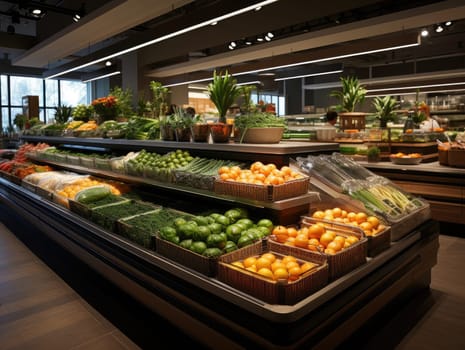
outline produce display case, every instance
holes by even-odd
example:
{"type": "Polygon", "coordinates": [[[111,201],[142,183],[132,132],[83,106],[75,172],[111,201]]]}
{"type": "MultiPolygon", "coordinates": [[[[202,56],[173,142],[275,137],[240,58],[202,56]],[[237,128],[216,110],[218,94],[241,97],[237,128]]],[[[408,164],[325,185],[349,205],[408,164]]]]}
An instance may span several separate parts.
{"type": "MultiPolygon", "coordinates": [[[[72,253],[102,273],[117,286],[121,288],[152,310],[180,327],[182,331],[213,347],[256,347],[265,348],[322,347],[343,342],[353,329],[360,327],[386,304],[410,291],[428,286],[437,246],[437,226],[434,221],[424,220],[384,251],[319,289],[289,302],[289,305],[270,303],[154,251],[132,242],[101,227],[50,201],[42,201],[33,193],[4,179],[0,179],[0,204],[28,220],[36,227],[42,228],[44,233],[61,244],[72,253]],[[331,336],[335,330],[339,337],[331,336]]],[[[198,203],[202,202],[242,204],[263,212],[271,208],[291,218],[296,207],[305,206],[307,211],[316,197],[306,195],[269,203],[213,194],[200,190],[187,190],[181,186],[160,183],[147,179],[100,171],[103,176],[146,185],[156,187],[158,192],[165,190],[178,196],[196,198],[198,203]]],[[[89,170],[72,165],[72,169],[89,170]]]]}

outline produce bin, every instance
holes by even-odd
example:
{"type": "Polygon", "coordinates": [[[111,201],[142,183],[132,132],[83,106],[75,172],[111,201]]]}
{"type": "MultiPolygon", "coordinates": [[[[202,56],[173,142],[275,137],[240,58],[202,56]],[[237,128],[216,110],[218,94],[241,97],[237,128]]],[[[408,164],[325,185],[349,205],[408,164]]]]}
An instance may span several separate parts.
{"type": "Polygon", "coordinates": [[[277,304],[292,305],[317,291],[323,287],[328,283],[328,266],[325,255],[319,255],[307,256],[298,251],[290,249],[286,246],[280,245],[266,244],[264,248],[259,241],[247,249],[241,249],[230,253],[220,257],[218,264],[218,270],[217,279],[229,285],[254,297],[271,304],[277,304]],[[272,253],[278,258],[282,258],[287,255],[293,255],[299,263],[309,262],[315,263],[315,267],[301,275],[299,279],[292,281],[286,279],[280,280],[273,280],[232,264],[233,262],[242,260],[251,256],[257,256],[266,252],[272,253]]]}
{"type": "Polygon", "coordinates": [[[261,201],[276,201],[299,196],[307,193],[309,188],[309,177],[306,176],[300,179],[289,181],[279,185],[268,185],[248,184],[239,182],[225,181],[218,179],[215,181],[214,190],[217,194],[227,195],[261,201]]]}

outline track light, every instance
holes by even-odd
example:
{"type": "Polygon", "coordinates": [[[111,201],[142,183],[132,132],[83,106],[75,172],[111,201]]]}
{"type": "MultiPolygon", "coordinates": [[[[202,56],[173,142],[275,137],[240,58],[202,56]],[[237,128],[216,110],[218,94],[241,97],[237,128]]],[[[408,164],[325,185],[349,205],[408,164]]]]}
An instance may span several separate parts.
{"type": "Polygon", "coordinates": [[[73,16],[73,21],[78,22],[81,18],[85,16],[86,12],[85,8],[85,4],[83,3],[82,3],[80,8],[73,16]]]}
{"type": "Polygon", "coordinates": [[[452,21],[447,21],[443,24],[447,27],[448,27],[452,25],[452,21]]]}
{"type": "Polygon", "coordinates": [[[444,31],[444,27],[440,24],[439,24],[435,26],[435,31],[436,33],[440,33],[444,31]]]}
{"type": "Polygon", "coordinates": [[[268,36],[271,40],[274,36],[275,35],[271,32],[268,32],[266,35],[267,38],[268,36]]]}
{"type": "Polygon", "coordinates": [[[426,29],[422,29],[421,34],[422,37],[427,37],[429,35],[429,31],[426,29]]]}
{"type": "Polygon", "coordinates": [[[109,60],[105,62],[105,65],[108,67],[112,65],[112,62],[109,60]]]}

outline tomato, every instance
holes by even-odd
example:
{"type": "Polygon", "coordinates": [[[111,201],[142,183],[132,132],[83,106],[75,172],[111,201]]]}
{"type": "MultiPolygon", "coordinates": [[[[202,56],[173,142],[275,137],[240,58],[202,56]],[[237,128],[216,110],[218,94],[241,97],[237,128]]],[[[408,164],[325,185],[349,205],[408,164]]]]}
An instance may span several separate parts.
{"type": "Polygon", "coordinates": [[[210,228],[211,233],[221,233],[223,229],[223,226],[220,224],[215,222],[213,223],[208,224],[209,230],[210,228]]]}
{"type": "Polygon", "coordinates": [[[187,239],[183,240],[178,244],[182,247],[186,249],[190,249],[191,246],[193,241],[191,240],[193,239],[187,239]]]}
{"type": "Polygon", "coordinates": [[[228,253],[238,249],[238,248],[235,242],[231,241],[227,241],[225,247],[222,249],[227,253],[228,253]]]}
{"type": "Polygon", "coordinates": [[[254,224],[253,221],[247,218],[243,218],[239,220],[235,223],[237,224],[241,224],[245,225],[245,226],[247,229],[253,227],[254,224]]]}
{"type": "Polygon", "coordinates": [[[170,226],[164,226],[166,227],[162,227],[159,232],[162,239],[168,240],[173,237],[178,235],[176,229],[170,226]]]}
{"type": "Polygon", "coordinates": [[[216,217],[215,221],[220,224],[226,227],[231,224],[230,219],[227,217],[223,215],[219,215],[221,216],[216,217]]]}
{"type": "Polygon", "coordinates": [[[203,216],[196,216],[192,219],[199,225],[208,225],[209,222],[207,218],[203,216]]]}
{"type": "Polygon", "coordinates": [[[185,239],[193,238],[194,232],[196,232],[197,228],[197,226],[192,224],[193,223],[185,223],[185,224],[180,225],[178,229],[180,237],[184,240],[185,239]]]}
{"type": "Polygon", "coordinates": [[[226,211],[224,215],[225,216],[230,219],[230,223],[234,223],[235,222],[241,218],[241,213],[239,210],[235,209],[231,209],[227,211],[226,211]]]}

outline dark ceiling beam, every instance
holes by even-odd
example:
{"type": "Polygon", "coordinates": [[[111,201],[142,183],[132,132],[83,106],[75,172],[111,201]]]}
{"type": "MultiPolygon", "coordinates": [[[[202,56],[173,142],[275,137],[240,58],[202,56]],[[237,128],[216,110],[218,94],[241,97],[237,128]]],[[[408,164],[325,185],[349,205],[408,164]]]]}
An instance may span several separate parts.
{"type": "Polygon", "coordinates": [[[0,32],[0,47],[4,47],[14,49],[18,49],[27,50],[34,46],[35,42],[35,37],[19,34],[12,34],[4,32],[0,32]]]}

